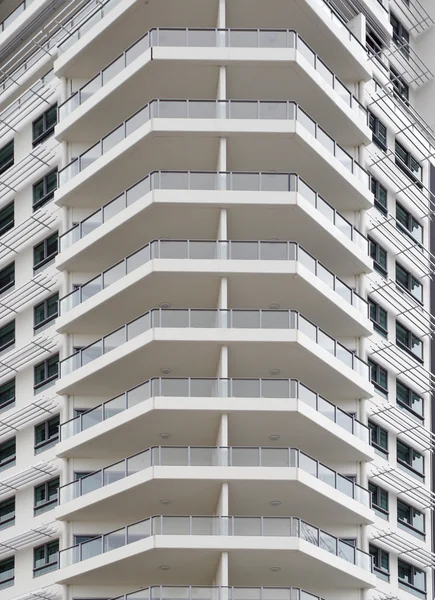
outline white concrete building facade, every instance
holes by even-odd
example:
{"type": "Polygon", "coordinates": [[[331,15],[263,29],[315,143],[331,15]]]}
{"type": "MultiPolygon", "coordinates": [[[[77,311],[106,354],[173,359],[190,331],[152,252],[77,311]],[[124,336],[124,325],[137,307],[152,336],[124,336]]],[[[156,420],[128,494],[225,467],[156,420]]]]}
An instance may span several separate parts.
{"type": "Polygon", "coordinates": [[[433,203],[430,174],[435,154],[435,6],[428,0],[40,0],[0,1],[0,600],[405,600],[434,598],[432,512],[434,506],[431,342],[435,321],[431,313],[432,254],[430,232],[433,203]]]}

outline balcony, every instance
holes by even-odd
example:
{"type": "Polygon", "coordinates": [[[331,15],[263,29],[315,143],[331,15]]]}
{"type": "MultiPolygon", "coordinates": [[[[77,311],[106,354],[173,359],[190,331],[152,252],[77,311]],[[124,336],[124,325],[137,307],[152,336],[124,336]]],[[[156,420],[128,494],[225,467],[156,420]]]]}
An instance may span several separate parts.
{"type": "Polygon", "coordinates": [[[57,393],[64,394],[109,394],[127,389],[132,383],[138,383],[162,368],[162,364],[174,366],[174,377],[190,372],[192,377],[216,374],[221,345],[230,347],[231,377],[249,377],[252,372],[263,373],[265,364],[273,363],[285,377],[292,376],[305,381],[315,389],[321,389],[331,397],[372,397],[372,387],[369,381],[369,366],[355,354],[300,314],[290,310],[154,309],[82,349],[61,361],[61,380],[57,383],[57,393]]]}
{"type": "Polygon", "coordinates": [[[153,306],[158,305],[159,298],[171,296],[180,307],[180,300],[173,290],[174,278],[183,273],[185,289],[182,303],[194,304],[201,289],[215,290],[217,298],[219,281],[215,275],[227,277],[229,298],[234,305],[255,308],[271,305],[270,288],[257,292],[254,299],[251,294],[254,289],[261,290],[266,277],[269,284],[274,290],[274,297],[298,310],[304,309],[308,318],[318,318],[319,325],[327,327],[335,337],[370,335],[373,328],[368,318],[368,303],[297,243],[291,242],[190,240],[157,240],[138,250],[60,299],[59,304],[61,316],[57,323],[57,331],[85,333],[91,330],[95,333],[104,333],[109,325],[114,328],[131,319],[143,309],[143,297],[153,306]],[[287,283],[289,274],[294,276],[293,286],[287,283]]]}
{"type": "Polygon", "coordinates": [[[61,442],[57,445],[57,454],[62,457],[85,458],[91,455],[97,458],[115,457],[138,452],[143,446],[143,439],[159,444],[161,431],[171,431],[171,442],[181,444],[184,439],[199,445],[215,439],[222,414],[228,414],[231,445],[251,445],[262,436],[259,432],[272,431],[279,435],[279,443],[293,443],[310,454],[319,455],[331,463],[339,461],[344,454],[349,461],[364,461],[373,459],[368,427],[356,419],[343,409],[333,404],[297,380],[270,378],[266,379],[178,378],[155,378],[91,408],[85,412],[61,424],[60,429],[61,442]]]}
{"type": "MultiPolygon", "coordinates": [[[[55,68],[60,76],[89,78],[104,67],[108,60],[112,60],[137,39],[145,30],[164,25],[171,27],[216,27],[218,8],[217,0],[191,0],[182,8],[172,0],[163,0],[157,4],[144,6],[136,0],[125,0],[120,5],[119,0],[104,1],[103,11],[107,14],[112,6],[112,13],[105,19],[104,26],[98,27],[99,16],[95,15],[89,23],[85,23],[67,40],[60,45],[60,53],[55,68]]],[[[371,75],[371,66],[368,61],[364,47],[332,8],[328,0],[299,0],[291,3],[275,0],[269,3],[267,11],[262,3],[242,2],[227,7],[225,27],[240,29],[265,27],[270,29],[294,27],[314,49],[337,73],[340,78],[350,81],[369,80],[371,75]]]]}
{"type": "Polygon", "coordinates": [[[59,123],[56,129],[56,139],[90,143],[118,124],[128,114],[133,114],[147,101],[155,97],[182,97],[187,94],[197,98],[215,98],[218,87],[220,66],[227,66],[225,97],[253,99],[290,98],[302,106],[316,121],[325,125],[338,142],[346,146],[371,143],[371,136],[367,124],[367,111],[351,92],[294,30],[164,29],[160,28],[149,31],[59,106],[59,123]]]}
{"type": "Polygon", "coordinates": [[[299,177],[292,173],[206,172],[162,172],[151,173],[61,235],[59,241],[61,254],[57,258],[57,268],[85,273],[92,269],[97,271],[131,253],[152,237],[179,237],[183,232],[193,237],[197,235],[214,237],[218,230],[221,206],[228,211],[228,233],[231,238],[283,239],[289,236],[300,241],[313,255],[322,255],[330,268],[337,274],[346,276],[351,274],[372,271],[372,261],[369,257],[367,238],[299,177]]]}
{"type": "Polygon", "coordinates": [[[148,171],[165,167],[181,169],[191,168],[190,162],[201,170],[215,170],[220,136],[227,137],[227,153],[230,170],[254,170],[258,168],[285,171],[289,163],[294,164],[298,173],[309,180],[320,193],[337,199],[337,208],[346,207],[351,211],[372,206],[373,197],[369,189],[369,174],[299,106],[289,101],[279,101],[153,100],[61,170],[56,198],[59,205],[82,206],[92,197],[101,206],[106,199],[124,190],[142,175],[145,167],[148,171]],[[261,134],[261,145],[254,143],[261,134]]]}
{"type": "Polygon", "coordinates": [[[284,568],[286,579],[290,578],[303,588],[308,581],[312,584],[322,582],[324,588],[372,588],[375,584],[370,555],[338,538],[296,517],[270,517],[164,516],[152,517],[97,537],[87,542],[62,550],[59,555],[60,565],[58,583],[74,585],[97,585],[101,582],[132,585],[140,579],[145,584],[154,577],[164,555],[166,563],[171,565],[170,575],[160,574],[160,578],[181,579],[181,584],[195,573],[195,579],[212,579],[220,553],[226,550],[229,554],[230,576],[236,585],[242,579],[247,579],[256,586],[259,579],[265,578],[268,586],[272,574],[268,573],[270,560],[284,568]]]}

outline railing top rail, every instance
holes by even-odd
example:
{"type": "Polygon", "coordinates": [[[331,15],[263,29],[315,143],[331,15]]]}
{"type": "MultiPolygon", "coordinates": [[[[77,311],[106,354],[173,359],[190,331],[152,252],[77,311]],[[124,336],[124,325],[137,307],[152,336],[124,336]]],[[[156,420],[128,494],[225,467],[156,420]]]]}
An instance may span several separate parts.
{"type": "MultiPolygon", "coordinates": [[[[369,172],[355,159],[322,127],[296,102],[291,100],[283,100],[239,99],[235,100],[231,99],[222,100],[214,99],[197,99],[175,98],[154,98],[120,123],[91,146],[71,161],[64,167],[58,171],[58,181],[60,186],[62,182],[62,174],[74,164],[81,165],[81,159],[94,149],[98,147],[102,148],[105,140],[121,127],[124,127],[124,135],[128,137],[127,130],[127,124],[141,113],[152,106],[157,105],[158,108],[162,103],[174,104],[177,103],[185,103],[187,107],[193,104],[208,104],[223,105],[251,104],[260,105],[264,104],[273,105],[283,105],[295,107],[295,112],[291,117],[287,116],[286,119],[291,120],[297,120],[299,110],[315,127],[317,132],[318,128],[333,144],[334,153],[338,147],[342,153],[348,157],[351,165],[351,172],[353,172],[353,166],[356,165],[367,177],[367,183],[369,180],[369,172]]],[[[148,119],[160,117],[152,117],[150,112],[148,119]]],[[[284,117],[277,117],[281,120],[284,117]]],[[[256,120],[261,117],[255,117],[256,120]]],[[[81,172],[80,166],[78,171],[81,172]]]]}

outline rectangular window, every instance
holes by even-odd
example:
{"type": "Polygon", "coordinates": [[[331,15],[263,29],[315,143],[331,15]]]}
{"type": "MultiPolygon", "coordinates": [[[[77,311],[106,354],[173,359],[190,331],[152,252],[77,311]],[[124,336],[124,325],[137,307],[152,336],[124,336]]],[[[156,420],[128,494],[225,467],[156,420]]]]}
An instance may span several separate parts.
{"type": "Polygon", "coordinates": [[[13,406],[15,403],[15,378],[11,380],[0,385],[0,411],[6,408],[13,406]]]}
{"type": "Polygon", "coordinates": [[[420,595],[420,597],[425,597],[426,593],[426,575],[424,571],[399,559],[398,562],[398,576],[399,588],[403,589],[415,595],[420,595]]]}
{"type": "Polygon", "coordinates": [[[403,349],[409,353],[420,362],[423,362],[423,341],[412,333],[412,332],[396,321],[396,344],[403,349]]]}
{"type": "Polygon", "coordinates": [[[0,352],[10,347],[15,344],[15,319],[13,321],[7,324],[0,328],[0,352]]]}
{"type": "Polygon", "coordinates": [[[369,241],[369,250],[370,256],[374,262],[373,266],[375,270],[382,274],[383,276],[387,276],[387,253],[385,249],[372,239],[368,237],[369,241]]]}
{"type": "Polygon", "coordinates": [[[372,141],[380,148],[385,151],[387,150],[387,129],[385,125],[373,114],[369,110],[369,126],[372,132],[372,141]]]}
{"type": "Polygon", "coordinates": [[[58,306],[59,294],[57,293],[52,296],[48,298],[34,307],[34,331],[44,326],[48,323],[54,320],[58,315],[58,306]]]}
{"type": "Polygon", "coordinates": [[[59,354],[53,356],[38,364],[34,368],[34,390],[36,391],[40,388],[54,381],[58,378],[58,374],[59,354]]]}
{"type": "Polygon", "coordinates": [[[370,54],[377,57],[380,61],[380,57],[384,44],[384,43],[381,39],[371,28],[367,27],[366,34],[366,46],[369,53],[370,54]]]}
{"type": "Polygon", "coordinates": [[[0,529],[4,529],[11,526],[15,525],[15,497],[12,497],[0,503],[0,529]]]}
{"type": "Polygon", "coordinates": [[[11,264],[7,266],[0,270],[0,294],[4,292],[14,286],[15,282],[15,263],[11,263],[11,264]]]}
{"type": "Polygon", "coordinates": [[[57,569],[58,568],[59,552],[59,541],[57,540],[38,547],[34,548],[34,562],[33,571],[34,577],[40,576],[44,574],[57,569]]]}
{"type": "Polygon", "coordinates": [[[423,242],[423,228],[420,224],[403,206],[396,202],[396,228],[402,231],[413,239],[420,244],[424,243],[423,242]]]}
{"type": "Polygon", "coordinates": [[[0,561],[0,590],[14,585],[14,557],[8,558],[4,560],[0,561]]]}
{"type": "Polygon", "coordinates": [[[58,172],[57,168],[46,175],[39,181],[33,185],[33,212],[40,208],[47,203],[54,197],[54,193],[57,188],[58,172]]]}
{"type": "Polygon", "coordinates": [[[371,381],[379,394],[385,398],[388,398],[388,374],[387,370],[380,366],[380,365],[369,359],[368,358],[368,362],[370,369],[370,375],[371,381]]]}
{"type": "Polygon", "coordinates": [[[59,476],[53,479],[35,487],[34,490],[34,514],[35,516],[53,509],[58,503],[59,476]]]}
{"type": "Polygon", "coordinates": [[[8,468],[14,465],[16,460],[16,441],[15,437],[0,444],[0,470],[8,468]]]}
{"type": "Polygon", "coordinates": [[[410,273],[396,262],[396,281],[400,286],[408,291],[418,302],[423,303],[423,287],[421,283],[410,273]]]}
{"type": "Polygon", "coordinates": [[[425,515],[420,511],[400,500],[397,500],[397,518],[398,524],[409,530],[409,529],[419,537],[425,537],[425,515]]]}
{"type": "Polygon", "coordinates": [[[373,568],[376,575],[380,578],[388,582],[390,578],[389,559],[389,553],[371,544],[369,546],[369,553],[373,560],[373,568]]]}
{"type": "Polygon", "coordinates": [[[396,140],[395,145],[395,162],[398,167],[408,176],[414,181],[418,181],[421,182],[422,178],[422,168],[418,161],[398,142],[396,140]]]}
{"type": "Polygon", "coordinates": [[[33,147],[35,147],[54,133],[55,126],[57,122],[57,104],[54,104],[42,114],[39,118],[34,121],[32,125],[33,141],[33,147]]]}
{"type": "Polygon", "coordinates": [[[378,450],[383,454],[388,454],[388,431],[384,429],[375,423],[369,420],[368,422],[368,426],[370,430],[371,440],[371,444],[374,448],[378,450]]]}
{"type": "Polygon", "coordinates": [[[13,201],[7,205],[7,206],[0,210],[0,236],[4,234],[8,231],[14,227],[14,201],[13,201]]]}
{"type": "Polygon", "coordinates": [[[424,419],[424,402],[422,397],[417,394],[407,386],[400,382],[396,380],[396,401],[399,406],[404,409],[407,410],[420,419],[424,419]]]}
{"type": "Polygon", "coordinates": [[[35,454],[42,452],[56,444],[59,439],[59,427],[60,419],[58,414],[50,419],[36,426],[35,427],[35,445],[34,443],[35,454]]]}
{"type": "Polygon", "coordinates": [[[13,140],[5,146],[0,149],[0,174],[4,173],[4,172],[14,164],[14,142],[13,140]]]}
{"type": "Polygon", "coordinates": [[[386,310],[379,305],[373,301],[369,299],[370,320],[373,322],[374,330],[384,337],[388,337],[388,315],[386,310]]]}
{"type": "Polygon", "coordinates": [[[408,59],[410,55],[409,36],[409,32],[403,25],[395,16],[393,13],[390,13],[390,22],[392,26],[393,32],[393,39],[402,54],[408,59]]]}
{"type": "Polygon", "coordinates": [[[419,477],[424,478],[424,457],[418,452],[406,444],[398,440],[397,443],[397,462],[408,470],[408,469],[419,476],[419,477]]]}
{"type": "Polygon", "coordinates": [[[396,70],[390,66],[390,80],[392,84],[394,94],[407,104],[409,103],[409,86],[396,70]]]}
{"type": "Polygon", "coordinates": [[[40,243],[34,247],[33,251],[34,257],[34,271],[39,269],[46,264],[54,259],[58,252],[58,232],[55,232],[40,243]]]}
{"type": "Polygon", "coordinates": [[[369,490],[371,494],[372,502],[372,508],[384,518],[388,519],[389,513],[389,495],[387,491],[372,483],[369,483],[369,490]]]}
{"type": "Polygon", "coordinates": [[[387,189],[381,185],[379,181],[372,177],[371,178],[371,190],[374,195],[374,204],[379,211],[385,215],[386,215],[388,211],[387,200],[387,189]]]}

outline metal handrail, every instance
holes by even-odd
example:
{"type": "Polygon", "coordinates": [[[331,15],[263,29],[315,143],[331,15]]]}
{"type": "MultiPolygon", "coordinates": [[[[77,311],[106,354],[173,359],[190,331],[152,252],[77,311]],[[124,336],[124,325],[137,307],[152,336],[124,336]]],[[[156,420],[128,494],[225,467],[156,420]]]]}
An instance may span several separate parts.
{"type": "Polygon", "coordinates": [[[60,362],[60,373],[62,377],[74,371],[140,335],[153,328],[168,327],[225,329],[229,328],[272,329],[285,329],[301,331],[316,343],[343,363],[364,377],[369,379],[369,365],[355,354],[301,314],[294,310],[250,309],[171,309],[154,308],[148,311],[140,316],[67,357],[60,362]]]}
{"type": "Polygon", "coordinates": [[[60,424],[60,439],[65,440],[117,415],[142,402],[154,397],[184,398],[188,397],[203,398],[254,398],[271,399],[276,398],[297,399],[365,442],[370,444],[370,431],[368,427],[352,415],[333,404],[304,384],[295,379],[241,378],[165,378],[160,377],[150,379],[60,424]]]}
{"type": "Polygon", "coordinates": [[[64,314],[87,300],[153,259],[258,260],[275,260],[298,261],[329,287],[359,311],[368,316],[368,302],[300,245],[296,242],[288,241],[236,240],[154,240],[112,265],[101,273],[59,299],[59,308],[60,314],[64,314]]]}
{"type": "Polygon", "coordinates": [[[33,0],[23,0],[0,24],[0,32],[2,32],[10,26],[15,20],[21,14],[35,1],[33,0]]]}
{"type": "Polygon", "coordinates": [[[154,446],[65,484],[59,488],[59,500],[61,504],[65,503],[149,468],[157,466],[241,467],[246,468],[253,467],[298,468],[323,482],[349,497],[371,508],[371,494],[369,490],[360,485],[297,448],[287,447],[227,446],[214,447],[200,446],[154,446]]]}
{"type": "Polygon", "coordinates": [[[298,192],[315,208],[336,227],[361,248],[368,253],[368,239],[296,173],[243,172],[231,171],[153,171],[87,217],[59,236],[60,251],[63,251],[93,231],[102,224],[134,203],[151,191],[159,189],[232,190],[247,190],[252,191],[253,187],[260,191],[275,192],[298,192]]]}
{"type": "Polygon", "coordinates": [[[142,126],[155,118],[181,118],[220,119],[247,118],[256,120],[260,119],[294,120],[302,126],[321,143],[323,147],[335,157],[350,172],[369,186],[370,177],[368,172],[295,102],[287,100],[280,101],[256,100],[200,100],[178,99],[154,99],[141,108],[58,172],[58,186],[60,187],[69,181],[142,126]]]}

